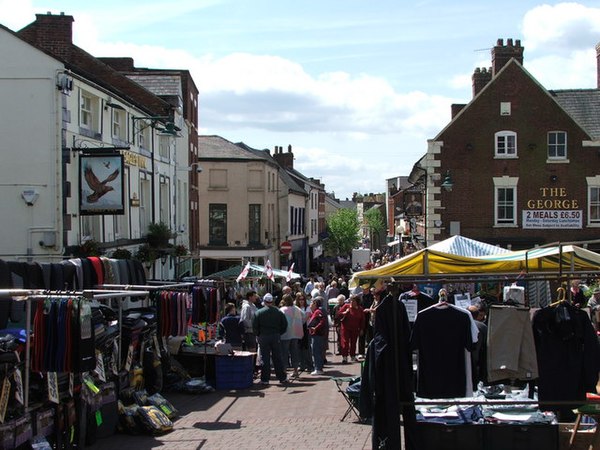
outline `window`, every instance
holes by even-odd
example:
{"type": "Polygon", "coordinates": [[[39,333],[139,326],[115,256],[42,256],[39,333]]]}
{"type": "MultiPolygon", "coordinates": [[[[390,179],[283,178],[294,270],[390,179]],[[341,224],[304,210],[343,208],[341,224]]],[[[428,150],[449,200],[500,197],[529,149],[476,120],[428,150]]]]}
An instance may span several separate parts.
{"type": "Polygon", "coordinates": [[[82,134],[88,135],[91,137],[95,137],[94,135],[100,131],[99,120],[99,98],[85,91],[80,91],[80,98],[79,123],[81,129],[84,130],[82,134]]]}
{"type": "Polygon", "coordinates": [[[590,224],[596,224],[600,225],[600,186],[590,186],[588,193],[588,208],[589,210],[588,215],[590,224]]]}
{"type": "Polygon", "coordinates": [[[513,158],[517,156],[517,136],[515,132],[509,131],[500,131],[495,134],[495,156],[502,158],[513,158]]]}
{"type": "Polygon", "coordinates": [[[227,245],[227,204],[209,204],[209,244],[214,245],[227,245]]]}
{"type": "Polygon", "coordinates": [[[112,137],[121,141],[126,142],[126,112],[116,109],[112,109],[112,137]]]}
{"type": "Polygon", "coordinates": [[[548,133],[548,158],[556,160],[557,159],[567,159],[567,136],[566,132],[560,131],[552,131],[548,133]]]}
{"type": "Polygon", "coordinates": [[[160,177],[159,190],[159,199],[160,203],[159,207],[160,211],[159,217],[161,222],[169,224],[171,219],[170,208],[170,182],[169,178],[161,175],[160,177]]]}
{"type": "Polygon", "coordinates": [[[496,224],[515,224],[515,188],[500,187],[496,189],[496,224]]]}
{"type": "Polygon", "coordinates": [[[511,114],[511,102],[501,102],[500,105],[500,115],[505,116],[510,116],[511,114]]]}
{"type": "Polygon", "coordinates": [[[495,221],[494,225],[498,227],[517,227],[517,191],[518,177],[513,177],[503,176],[493,178],[495,193],[494,205],[495,211],[495,221]]]}
{"type": "Polygon", "coordinates": [[[170,139],[172,139],[168,136],[159,136],[159,156],[164,160],[169,160],[170,154],[170,139]]]}
{"type": "Polygon", "coordinates": [[[82,241],[93,240],[97,242],[102,242],[101,235],[101,223],[100,221],[103,216],[96,215],[94,216],[82,216],[81,227],[82,227],[81,231],[82,241]]]}
{"type": "Polygon", "coordinates": [[[151,176],[143,172],[140,172],[140,185],[139,189],[140,193],[140,205],[139,209],[140,219],[140,225],[141,235],[145,235],[148,231],[148,227],[152,219],[152,209],[151,186],[150,182],[151,176]]]}
{"type": "Polygon", "coordinates": [[[149,150],[152,144],[151,139],[152,134],[151,132],[152,128],[150,123],[144,120],[139,120],[136,125],[137,129],[136,135],[137,139],[137,143],[139,147],[149,150]]]}
{"type": "Polygon", "coordinates": [[[249,243],[261,243],[261,204],[249,204],[249,222],[248,229],[249,243]]]}

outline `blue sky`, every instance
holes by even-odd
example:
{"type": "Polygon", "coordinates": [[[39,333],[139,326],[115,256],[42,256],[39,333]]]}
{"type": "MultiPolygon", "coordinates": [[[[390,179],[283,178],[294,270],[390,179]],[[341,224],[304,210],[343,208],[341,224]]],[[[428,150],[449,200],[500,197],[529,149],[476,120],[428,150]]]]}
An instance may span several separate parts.
{"type": "Polygon", "coordinates": [[[499,38],[520,39],[525,48],[524,66],[547,89],[597,87],[595,44],[600,43],[600,1],[544,2],[527,0],[477,1],[426,0],[411,2],[399,0],[250,0],[112,1],[0,0],[1,23],[15,31],[35,20],[35,13],[60,12],[74,16],[74,43],[95,56],[133,56],[137,67],[189,69],[200,91],[199,122],[201,134],[219,135],[233,142],[242,141],[255,148],[293,147],[295,167],[306,175],[318,178],[339,198],[351,197],[353,193],[384,192],[386,178],[409,174],[414,163],[426,152],[428,142],[449,122],[451,103],[467,103],[471,98],[471,76],[475,68],[491,66],[491,49],[499,38]]]}

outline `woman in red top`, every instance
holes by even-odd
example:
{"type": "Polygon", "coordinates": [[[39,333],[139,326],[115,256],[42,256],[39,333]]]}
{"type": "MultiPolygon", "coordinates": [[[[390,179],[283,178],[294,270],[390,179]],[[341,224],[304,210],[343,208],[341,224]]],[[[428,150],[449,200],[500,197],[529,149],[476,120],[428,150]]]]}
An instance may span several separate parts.
{"type": "Polygon", "coordinates": [[[341,322],[341,344],[342,364],[348,363],[347,358],[349,354],[353,361],[357,361],[356,356],[356,347],[357,339],[363,331],[365,324],[365,315],[363,309],[359,304],[357,296],[353,295],[350,299],[350,303],[346,303],[340,309],[337,316],[341,322]]]}

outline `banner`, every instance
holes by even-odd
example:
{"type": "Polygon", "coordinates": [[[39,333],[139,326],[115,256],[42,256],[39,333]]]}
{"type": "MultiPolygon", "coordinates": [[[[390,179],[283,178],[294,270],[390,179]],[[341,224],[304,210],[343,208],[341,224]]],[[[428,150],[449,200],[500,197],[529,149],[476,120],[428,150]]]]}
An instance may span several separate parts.
{"type": "Polygon", "coordinates": [[[236,280],[236,282],[239,282],[245,279],[247,276],[249,272],[250,266],[250,262],[248,261],[246,265],[242,271],[239,275],[236,280]]]}

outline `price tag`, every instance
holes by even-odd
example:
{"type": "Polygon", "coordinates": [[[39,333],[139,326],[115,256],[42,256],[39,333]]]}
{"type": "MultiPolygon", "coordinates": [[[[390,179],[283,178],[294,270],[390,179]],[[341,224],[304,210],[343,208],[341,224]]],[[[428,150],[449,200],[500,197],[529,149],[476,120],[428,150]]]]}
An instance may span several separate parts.
{"type": "Polygon", "coordinates": [[[133,358],[134,348],[132,344],[131,344],[128,349],[127,360],[126,358],[125,369],[126,371],[130,371],[133,362],[133,358]]]}
{"type": "Polygon", "coordinates": [[[404,301],[408,317],[409,322],[414,322],[416,319],[418,308],[417,300],[415,299],[408,299],[404,301]]]}
{"type": "Polygon", "coordinates": [[[2,387],[2,391],[0,397],[0,423],[4,423],[6,413],[9,399],[10,389],[10,383],[8,377],[5,377],[2,387]]]}
{"type": "Polygon", "coordinates": [[[47,375],[48,395],[48,399],[52,402],[58,404],[60,403],[59,392],[57,372],[48,372],[47,375]]]}
{"type": "Polygon", "coordinates": [[[24,405],[23,385],[21,372],[19,368],[16,368],[14,373],[15,385],[16,385],[15,398],[20,404],[24,405]]]}
{"type": "Polygon", "coordinates": [[[100,391],[100,390],[95,384],[93,380],[90,376],[86,375],[83,379],[84,383],[89,390],[95,395],[97,395],[100,391]]]}
{"type": "Polygon", "coordinates": [[[164,404],[162,404],[161,406],[160,404],[160,409],[168,416],[172,414],[172,412],[168,406],[164,404]]]}
{"type": "Polygon", "coordinates": [[[101,381],[105,382],[106,380],[105,368],[104,366],[103,355],[101,351],[97,350],[96,351],[96,366],[95,371],[101,381]]]}
{"type": "Polygon", "coordinates": [[[96,423],[99,428],[101,426],[103,422],[102,415],[100,410],[97,410],[95,414],[96,423]]]}

